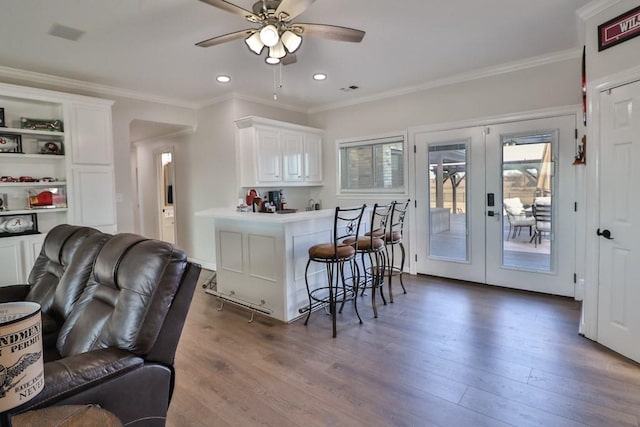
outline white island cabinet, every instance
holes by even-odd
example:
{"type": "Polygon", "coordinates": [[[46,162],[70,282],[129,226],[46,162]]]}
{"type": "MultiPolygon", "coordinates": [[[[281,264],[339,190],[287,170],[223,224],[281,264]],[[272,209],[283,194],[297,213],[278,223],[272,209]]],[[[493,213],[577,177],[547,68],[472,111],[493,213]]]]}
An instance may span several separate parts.
{"type": "MultiPolygon", "coordinates": [[[[334,211],[330,209],[286,214],[274,214],[243,212],[234,212],[230,209],[212,209],[196,213],[196,215],[214,218],[215,226],[217,288],[213,293],[231,301],[236,302],[284,322],[290,322],[301,316],[299,309],[306,307],[308,303],[307,291],[305,283],[305,269],[308,258],[308,250],[313,244],[330,242],[332,238],[334,211]]],[[[317,263],[312,263],[309,272],[309,278],[312,288],[326,280],[326,275],[323,267],[317,263]]]]}

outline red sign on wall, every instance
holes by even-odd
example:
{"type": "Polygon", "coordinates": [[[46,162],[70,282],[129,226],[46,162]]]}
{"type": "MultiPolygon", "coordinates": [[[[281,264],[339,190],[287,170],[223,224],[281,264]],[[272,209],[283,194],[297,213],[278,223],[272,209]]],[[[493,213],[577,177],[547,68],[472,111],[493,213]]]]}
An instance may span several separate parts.
{"type": "Polygon", "coordinates": [[[599,51],[601,51],[608,48],[640,35],[640,7],[637,7],[621,15],[598,26],[598,43],[599,51]]]}

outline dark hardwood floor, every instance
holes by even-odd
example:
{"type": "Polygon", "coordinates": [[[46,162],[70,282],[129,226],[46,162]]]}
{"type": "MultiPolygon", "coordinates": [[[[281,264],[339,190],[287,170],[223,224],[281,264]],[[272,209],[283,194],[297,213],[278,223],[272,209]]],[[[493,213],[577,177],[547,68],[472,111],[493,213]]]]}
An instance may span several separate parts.
{"type": "Polygon", "coordinates": [[[369,297],[359,298],[359,308],[365,324],[359,325],[350,305],[338,318],[338,338],[331,338],[330,318],[321,311],[314,312],[307,327],[300,320],[288,325],[258,315],[251,324],[247,312],[229,305],[217,312],[218,301],[198,287],[176,356],[177,381],[167,425],[171,427],[194,426],[484,426],[637,426],[640,415],[640,366],[577,334],[580,304],[570,299],[522,292],[431,277],[404,275],[408,293],[403,295],[396,286],[395,303],[379,307],[379,319],[373,318],[369,297]]]}

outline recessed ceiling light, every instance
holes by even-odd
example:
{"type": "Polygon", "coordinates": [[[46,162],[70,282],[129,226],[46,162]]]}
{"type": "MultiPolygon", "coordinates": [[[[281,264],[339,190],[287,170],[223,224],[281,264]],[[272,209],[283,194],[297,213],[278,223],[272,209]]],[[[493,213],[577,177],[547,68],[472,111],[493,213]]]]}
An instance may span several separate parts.
{"type": "Polygon", "coordinates": [[[326,79],[327,77],[327,75],[323,73],[317,73],[313,75],[313,79],[317,81],[322,81],[326,79]]]}
{"type": "Polygon", "coordinates": [[[229,83],[231,79],[229,76],[225,75],[220,75],[215,79],[220,83],[229,83]]]}

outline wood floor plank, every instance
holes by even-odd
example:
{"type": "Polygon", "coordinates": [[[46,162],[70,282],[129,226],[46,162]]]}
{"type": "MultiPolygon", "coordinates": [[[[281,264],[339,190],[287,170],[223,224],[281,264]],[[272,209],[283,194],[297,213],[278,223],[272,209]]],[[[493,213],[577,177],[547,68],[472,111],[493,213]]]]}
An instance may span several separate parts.
{"type": "Polygon", "coordinates": [[[461,405],[506,422],[512,425],[522,427],[546,427],[550,426],[559,427],[584,427],[588,425],[570,420],[566,418],[557,416],[549,413],[512,400],[500,397],[484,391],[470,387],[460,403],[461,405]]]}
{"type": "Polygon", "coordinates": [[[637,426],[640,413],[640,366],[577,334],[580,304],[570,299],[431,277],[405,275],[406,295],[395,289],[395,303],[378,306],[379,318],[374,320],[368,295],[357,300],[364,323],[360,325],[350,303],[338,317],[338,338],[331,338],[330,319],[321,311],[314,312],[307,327],[301,319],[288,325],[259,315],[251,324],[246,310],[228,305],[218,312],[219,302],[199,288],[196,292],[176,355],[176,385],[167,422],[168,427],[235,426],[471,426],[637,426]]]}

